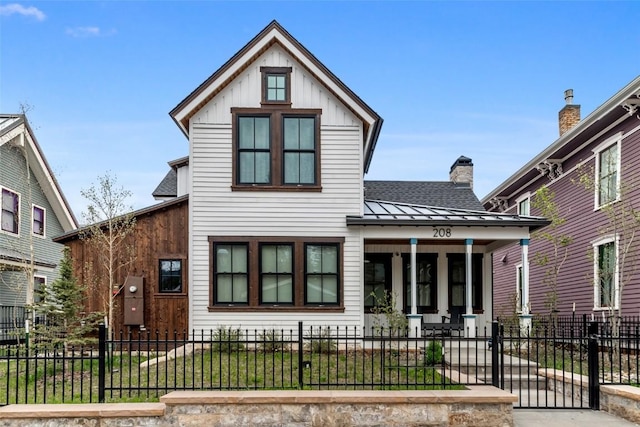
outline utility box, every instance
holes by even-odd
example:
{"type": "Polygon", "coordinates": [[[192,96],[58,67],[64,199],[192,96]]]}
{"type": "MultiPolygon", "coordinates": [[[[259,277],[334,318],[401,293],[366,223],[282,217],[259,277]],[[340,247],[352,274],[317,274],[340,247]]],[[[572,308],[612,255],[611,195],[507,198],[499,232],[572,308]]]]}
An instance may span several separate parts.
{"type": "Polygon", "coordinates": [[[144,306],[143,277],[135,276],[127,276],[124,286],[124,325],[131,326],[137,326],[144,325],[144,306]]]}

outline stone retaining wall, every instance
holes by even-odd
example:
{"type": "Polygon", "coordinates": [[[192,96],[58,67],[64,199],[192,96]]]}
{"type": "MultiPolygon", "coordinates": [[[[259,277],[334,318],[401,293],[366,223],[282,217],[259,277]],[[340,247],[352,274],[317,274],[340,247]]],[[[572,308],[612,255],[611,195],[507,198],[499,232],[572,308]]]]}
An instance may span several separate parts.
{"type": "MultiPolygon", "coordinates": [[[[600,410],[607,412],[635,423],[640,424],[640,388],[627,385],[600,385],[600,410]]],[[[573,397],[578,399],[582,398],[583,403],[588,404],[588,377],[558,370],[539,369],[538,375],[547,377],[549,388],[573,397]]]]}
{"type": "Polygon", "coordinates": [[[514,425],[512,406],[517,397],[501,390],[488,386],[478,386],[463,390],[439,391],[219,391],[176,391],[161,397],[160,403],[136,403],[69,405],[11,405],[0,408],[0,423],[3,427],[34,426],[108,427],[143,426],[153,427],[240,426],[347,427],[402,426],[439,426],[510,427],[514,425]]]}

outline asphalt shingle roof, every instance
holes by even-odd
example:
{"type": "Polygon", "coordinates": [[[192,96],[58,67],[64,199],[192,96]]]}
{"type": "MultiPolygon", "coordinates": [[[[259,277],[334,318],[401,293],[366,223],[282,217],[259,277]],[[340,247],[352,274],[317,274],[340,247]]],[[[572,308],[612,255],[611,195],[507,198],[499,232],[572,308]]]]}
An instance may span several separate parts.
{"type": "Polygon", "coordinates": [[[177,175],[176,171],[172,168],[163,179],[153,192],[152,195],[155,197],[177,197],[177,175]]]}
{"type": "Polygon", "coordinates": [[[365,180],[365,200],[387,201],[425,206],[434,206],[448,208],[481,211],[486,210],[468,184],[457,184],[450,181],[371,181],[365,180]]]}

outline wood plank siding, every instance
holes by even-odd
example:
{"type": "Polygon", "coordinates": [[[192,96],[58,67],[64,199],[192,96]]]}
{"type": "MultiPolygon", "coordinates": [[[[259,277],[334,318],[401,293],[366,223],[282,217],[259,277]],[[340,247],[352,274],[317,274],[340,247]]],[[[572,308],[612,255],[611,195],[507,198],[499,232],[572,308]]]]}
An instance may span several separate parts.
{"type": "MultiPolygon", "coordinates": [[[[640,175],[640,122],[633,117],[613,127],[565,160],[563,164],[564,175],[552,181],[543,176],[509,198],[509,211],[514,212],[516,208],[516,198],[529,192],[533,195],[542,184],[548,186],[556,195],[555,202],[559,208],[560,216],[567,221],[557,232],[568,235],[574,240],[569,247],[567,259],[560,272],[557,292],[558,308],[561,314],[571,314],[574,302],[577,314],[590,313],[600,314],[594,307],[594,288],[593,243],[605,235],[603,230],[608,221],[606,214],[594,207],[594,191],[585,189],[579,182],[580,173],[593,171],[595,167],[594,148],[618,133],[622,133],[621,152],[621,183],[630,187],[625,195],[637,207],[640,202],[640,187],[638,182],[640,175]]],[[[514,306],[511,302],[516,289],[516,266],[520,261],[520,248],[513,244],[497,251],[493,259],[494,281],[494,304],[496,315],[501,315],[501,308],[514,306]]],[[[536,263],[536,254],[551,254],[552,244],[533,234],[530,245],[530,290],[531,312],[536,315],[550,313],[546,301],[549,290],[544,281],[546,268],[536,263]]],[[[629,275],[621,303],[623,315],[640,315],[640,271],[638,267],[639,258],[635,255],[636,259],[622,274],[629,275]]],[[[637,238],[630,248],[630,253],[639,254],[640,246],[637,238]]],[[[540,215],[538,211],[532,207],[531,215],[540,215]]]]}
{"type": "MultiPolygon", "coordinates": [[[[177,201],[163,203],[161,208],[147,208],[142,214],[136,215],[135,231],[128,237],[128,243],[133,244],[135,255],[134,262],[119,271],[115,282],[122,285],[128,275],[144,277],[144,326],[151,332],[177,331],[182,332],[188,328],[188,294],[190,290],[188,270],[188,202],[185,197],[177,201]],[[161,259],[182,259],[183,293],[159,293],[159,263],[161,259]]],[[[88,284],[103,280],[108,280],[105,269],[100,265],[97,255],[88,244],[74,235],[60,240],[71,249],[74,272],[80,283],[88,284]]],[[[116,298],[116,308],[114,318],[114,331],[138,331],[138,326],[124,326],[123,317],[124,292],[120,292],[116,298]]],[[[103,310],[102,297],[95,292],[88,292],[85,309],[90,312],[103,310]]],[[[120,264],[125,260],[119,259],[120,264]]]]}

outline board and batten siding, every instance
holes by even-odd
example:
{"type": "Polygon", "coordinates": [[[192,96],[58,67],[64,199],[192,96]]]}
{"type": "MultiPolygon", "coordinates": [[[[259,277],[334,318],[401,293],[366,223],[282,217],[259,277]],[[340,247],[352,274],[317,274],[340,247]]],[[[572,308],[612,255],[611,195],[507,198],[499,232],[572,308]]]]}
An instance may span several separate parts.
{"type": "MultiPolygon", "coordinates": [[[[48,284],[56,279],[58,274],[58,265],[62,256],[63,245],[53,242],[51,238],[63,234],[63,229],[50,204],[46,194],[44,193],[33,172],[28,173],[27,164],[22,147],[14,146],[8,142],[0,146],[0,185],[20,195],[19,236],[0,231],[0,248],[5,248],[12,252],[18,252],[25,255],[24,261],[29,262],[30,258],[30,248],[32,244],[34,258],[57,266],[52,269],[35,266],[35,275],[45,277],[48,284]],[[45,238],[32,235],[32,208],[34,204],[45,209],[45,238]]],[[[0,271],[0,305],[24,305],[26,300],[26,273],[22,272],[0,271]]]]}
{"type": "Polygon", "coordinates": [[[294,327],[300,319],[307,324],[325,325],[362,326],[361,270],[362,260],[362,239],[360,230],[346,228],[346,215],[361,215],[363,198],[362,180],[363,172],[363,123],[343,105],[297,62],[279,46],[272,46],[198,112],[190,120],[190,168],[192,188],[190,198],[191,300],[191,327],[195,329],[208,329],[226,325],[245,328],[294,327]],[[209,311],[211,270],[209,236],[245,236],[344,237],[342,272],[344,312],[295,311],[252,312],[250,307],[241,312],[209,311]],[[259,108],[261,99],[261,66],[280,67],[292,67],[291,80],[292,108],[308,108],[321,109],[320,143],[321,191],[232,191],[232,107],[259,108]]]}
{"type": "MultiPolygon", "coordinates": [[[[585,189],[579,182],[580,173],[590,173],[595,167],[594,148],[618,132],[622,132],[623,138],[621,147],[622,183],[628,187],[624,195],[636,205],[640,200],[640,188],[637,184],[640,174],[640,126],[635,121],[626,121],[601,137],[563,163],[565,174],[552,182],[540,180],[519,194],[529,191],[533,195],[540,183],[547,185],[556,195],[555,201],[559,209],[560,217],[566,219],[566,223],[558,229],[557,233],[568,235],[572,240],[558,279],[557,294],[557,307],[561,314],[567,315],[572,313],[574,303],[578,314],[594,312],[594,292],[593,243],[608,234],[604,231],[608,218],[601,210],[594,210],[594,191],[585,189]]],[[[550,289],[545,280],[546,267],[536,261],[536,256],[553,253],[551,245],[533,233],[530,246],[530,291],[531,311],[535,314],[549,314],[547,299],[550,289]]],[[[493,262],[494,272],[494,307],[500,307],[509,302],[508,296],[515,291],[515,265],[521,261],[515,255],[520,249],[514,244],[495,253],[493,262]],[[507,254],[508,263],[501,263],[503,254],[507,254]]],[[[622,315],[640,315],[640,277],[638,268],[640,247],[636,239],[629,251],[635,259],[627,262],[627,273],[632,273],[627,279],[622,298],[622,315]]],[[[532,207],[532,215],[540,215],[539,211],[532,207]]],[[[595,315],[601,314],[596,310],[595,315]]]]}

